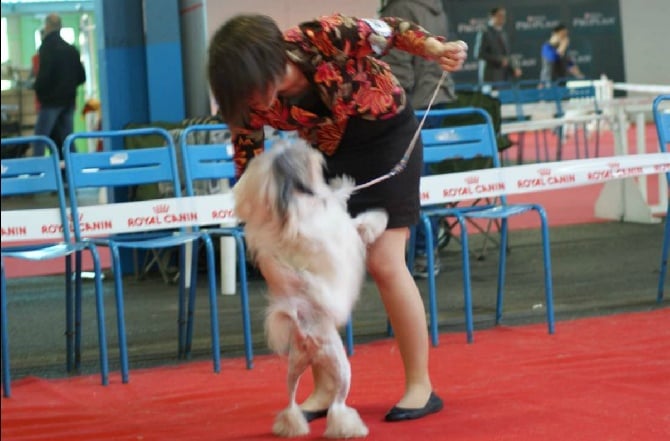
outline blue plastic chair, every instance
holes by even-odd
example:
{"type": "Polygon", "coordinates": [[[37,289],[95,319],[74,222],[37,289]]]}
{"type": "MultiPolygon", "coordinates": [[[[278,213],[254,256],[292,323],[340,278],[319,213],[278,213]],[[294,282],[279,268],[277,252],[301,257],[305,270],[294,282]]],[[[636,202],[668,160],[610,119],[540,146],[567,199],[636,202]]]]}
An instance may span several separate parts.
{"type": "Polygon", "coordinates": [[[108,385],[108,366],[103,297],[102,272],[98,250],[95,244],[87,240],[73,241],[70,232],[66,201],[57,148],[51,139],[41,136],[2,139],[2,148],[19,145],[25,145],[41,143],[45,146],[50,156],[7,159],[2,159],[1,197],[55,192],[58,200],[59,219],[62,235],[58,240],[41,241],[35,244],[2,244],[1,306],[2,332],[2,380],[4,397],[9,397],[11,392],[7,297],[4,260],[8,258],[37,262],[64,257],[65,264],[66,342],[67,370],[71,371],[80,367],[81,353],[81,344],[82,252],[87,251],[91,254],[94,267],[94,291],[97,315],[99,356],[102,385],[108,385]],[[72,262],[73,254],[75,259],[75,267],[73,273],[72,262]]]}
{"type": "MultiPolygon", "coordinates": [[[[189,196],[195,196],[194,182],[200,181],[225,179],[232,181],[235,177],[235,165],[231,154],[228,150],[229,145],[222,143],[200,142],[203,137],[211,136],[214,132],[221,132],[229,129],[225,124],[209,124],[207,125],[192,125],[183,130],[179,142],[182,159],[182,167],[184,174],[185,194],[189,196]]],[[[235,240],[237,271],[239,283],[245,357],[247,368],[253,368],[253,352],[248,293],[246,258],[246,248],[244,238],[244,229],[239,225],[234,226],[209,226],[201,230],[213,237],[231,237],[235,240]]]]}
{"type": "MultiPolygon", "coordinates": [[[[145,128],[125,130],[75,133],[66,138],[64,149],[66,170],[68,176],[72,215],[76,219],[79,215],[77,190],[86,188],[129,187],[145,184],[166,183],[171,184],[175,197],[181,197],[181,188],[174,144],[171,135],[162,128],[145,128]],[[113,139],[122,140],[129,137],[156,135],[161,139],[162,145],[142,149],[85,153],[72,152],[71,147],[77,139],[113,139]]],[[[214,268],[214,253],[211,238],[203,232],[190,232],[187,228],[171,229],[160,229],[169,227],[158,225],[155,230],[140,233],[97,236],[90,239],[100,246],[108,247],[111,252],[115,286],[118,334],[122,380],[126,384],[129,378],[127,340],[124,313],[124,295],[120,249],[150,250],[179,247],[178,346],[178,356],[185,359],[190,356],[192,337],[191,331],[193,326],[197,275],[196,266],[192,266],[191,277],[188,299],[186,304],[186,260],[185,245],[203,242],[206,248],[210,314],[211,348],[215,373],[220,371],[220,352],[218,314],[214,268]]],[[[74,233],[77,240],[82,240],[82,231],[75,225],[74,233]]]]}
{"type": "MultiPolygon", "coordinates": [[[[661,152],[668,153],[670,144],[670,108],[661,109],[661,104],[670,100],[670,94],[656,96],[653,105],[653,113],[659,141],[659,147],[661,152]]],[[[658,287],[657,302],[660,303],[663,301],[665,280],[667,272],[670,241],[670,204],[669,202],[665,220],[665,227],[663,243],[662,247],[660,271],[658,287]]],[[[670,188],[670,173],[666,173],[666,178],[670,188]]]]}
{"type": "MultiPolygon", "coordinates": [[[[536,104],[544,102],[554,106],[554,116],[562,116],[562,111],[560,104],[560,99],[557,88],[551,85],[545,85],[536,80],[524,80],[514,84],[514,87],[498,90],[498,98],[502,104],[514,104],[516,109],[516,121],[527,121],[530,117],[526,111],[526,106],[530,104],[536,104]]],[[[548,130],[544,128],[539,130],[534,130],[536,158],[540,160],[540,145],[542,145],[545,160],[549,160],[548,140],[547,135],[548,130]],[[542,139],[540,141],[540,131],[542,135],[542,139]]],[[[522,164],[525,141],[525,132],[520,132],[518,139],[517,164],[522,164]]],[[[559,129],[556,143],[557,155],[559,158],[562,150],[562,137],[559,129]]]]}
{"type": "MultiPolygon", "coordinates": [[[[430,329],[431,339],[434,346],[438,345],[438,331],[437,308],[434,263],[434,250],[437,245],[433,241],[431,217],[454,217],[458,222],[460,229],[461,250],[464,284],[464,297],[467,340],[470,344],[473,340],[473,325],[467,220],[475,219],[501,220],[498,284],[496,307],[496,325],[502,321],[503,293],[507,253],[508,231],[508,218],[533,210],[537,212],[541,221],[544,269],[546,313],[549,333],[554,334],[554,315],[550,253],[549,230],[545,210],[539,204],[508,204],[504,195],[498,199],[499,203],[455,207],[440,205],[421,207],[419,228],[424,228],[425,232],[428,275],[430,329]]],[[[496,142],[492,124],[489,116],[485,111],[475,108],[461,108],[457,109],[430,111],[431,115],[443,118],[466,115],[479,115],[483,123],[431,129],[423,129],[421,134],[424,147],[424,163],[429,164],[435,163],[448,159],[468,159],[478,157],[489,158],[493,167],[500,167],[496,142]]],[[[413,258],[413,244],[410,243],[409,259],[413,258]]]]}
{"type": "MultiPolygon", "coordinates": [[[[575,86],[568,87],[564,85],[567,81],[559,80],[552,85],[556,97],[559,117],[564,116],[563,103],[566,100],[582,100],[590,103],[592,109],[588,112],[595,116],[596,127],[595,132],[595,149],[594,151],[595,157],[599,157],[600,135],[600,117],[603,113],[598,103],[595,85],[592,84],[574,87],[575,86]]],[[[576,151],[576,158],[580,159],[580,139],[577,127],[581,126],[584,146],[584,157],[589,158],[588,121],[580,123],[576,123],[574,136],[576,151]]],[[[562,154],[560,148],[557,153],[557,160],[561,160],[562,154]]],[[[561,143],[558,147],[562,147],[561,143]]]]}

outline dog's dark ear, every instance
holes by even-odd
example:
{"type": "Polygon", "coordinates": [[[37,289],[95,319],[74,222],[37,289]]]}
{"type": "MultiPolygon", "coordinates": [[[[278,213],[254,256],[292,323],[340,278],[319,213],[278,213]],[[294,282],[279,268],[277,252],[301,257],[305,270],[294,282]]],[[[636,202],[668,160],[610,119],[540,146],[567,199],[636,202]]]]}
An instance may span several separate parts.
{"type": "Polygon", "coordinates": [[[296,192],[310,195],[314,194],[310,180],[309,160],[301,149],[289,149],[282,153],[276,156],[273,162],[273,174],[275,181],[278,194],[276,205],[277,212],[282,219],[286,219],[291,200],[296,192]]]}

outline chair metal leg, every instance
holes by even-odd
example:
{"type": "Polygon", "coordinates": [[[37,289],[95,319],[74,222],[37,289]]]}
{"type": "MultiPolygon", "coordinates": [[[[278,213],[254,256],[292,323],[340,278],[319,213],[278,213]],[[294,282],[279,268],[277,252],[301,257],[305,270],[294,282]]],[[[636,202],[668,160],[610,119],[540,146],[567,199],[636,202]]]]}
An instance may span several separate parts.
{"type": "Polygon", "coordinates": [[[192,259],[191,263],[195,262],[191,270],[191,280],[190,285],[187,290],[186,283],[186,279],[185,274],[187,273],[186,268],[186,245],[180,246],[180,259],[179,282],[179,299],[187,298],[185,329],[185,337],[181,355],[185,359],[189,359],[191,351],[194,321],[196,295],[197,287],[197,263],[198,245],[195,241],[191,243],[193,250],[192,259]]]}
{"type": "Polygon", "coordinates": [[[576,158],[579,159],[581,158],[580,151],[580,146],[578,129],[578,125],[576,123],[574,126],[574,134],[575,146],[576,158]]]}
{"type": "Polygon", "coordinates": [[[129,375],[127,343],[127,339],[125,326],[123,290],[121,262],[119,250],[117,246],[111,245],[110,252],[112,256],[112,261],[114,277],[114,285],[117,314],[117,322],[119,351],[120,355],[121,373],[123,383],[128,383],[129,379],[129,375]]]}
{"type": "Polygon", "coordinates": [[[345,326],[345,343],[347,355],[350,357],[352,356],[354,352],[353,329],[352,318],[350,317],[345,326]]]}
{"type": "Polygon", "coordinates": [[[595,149],[595,157],[599,157],[600,136],[600,119],[596,119],[596,130],[595,149]]]}
{"type": "Polygon", "coordinates": [[[253,368],[253,352],[251,326],[249,300],[246,261],[246,256],[244,240],[241,235],[237,234],[234,237],[236,242],[237,256],[238,274],[240,286],[240,296],[242,320],[244,340],[244,346],[247,370],[253,368]]]}
{"type": "Polygon", "coordinates": [[[554,312],[553,297],[553,288],[551,266],[549,231],[549,227],[545,210],[540,205],[535,205],[534,208],[539,214],[541,221],[544,268],[545,284],[545,295],[546,311],[548,330],[549,335],[555,332],[554,312]]]}
{"type": "Polygon", "coordinates": [[[668,257],[670,245],[670,203],[669,205],[668,212],[665,218],[665,227],[661,259],[659,279],[658,288],[657,299],[657,303],[662,303],[664,296],[664,289],[665,281],[667,273],[668,261],[668,257]]]}
{"type": "Polygon", "coordinates": [[[1,280],[0,295],[0,315],[2,335],[1,340],[2,370],[2,384],[3,396],[7,398],[11,398],[11,384],[9,351],[8,334],[8,318],[6,292],[6,283],[4,265],[4,261],[1,266],[1,272],[0,276],[1,280]]]}
{"type": "Polygon", "coordinates": [[[104,294],[102,280],[102,270],[99,255],[96,248],[90,248],[94,266],[94,274],[96,313],[98,329],[99,359],[101,375],[101,383],[106,386],[109,382],[109,369],[105,320],[104,303],[104,294]]]}
{"type": "Polygon", "coordinates": [[[406,259],[408,270],[413,274],[416,250],[416,233],[417,225],[410,227],[410,233],[408,242],[407,246],[407,250],[406,259]]]}
{"type": "Polygon", "coordinates": [[[82,252],[76,252],[74,257],[75,259],[75,267],[74,274],[70,273],[70,281],[74,276],[74,327],[74,369],[79,369],[81,362],[82,313],[82,252]]]}
{"type": "Polygon", "coordinates": [[[589,145],[588,136],[587,123],[584,123],[582,127],[582,133],[584,144],[584,154],[585,158],[589,158],[589,145]]]}
{"type": "Polygon", "coordinates": [[[503,302],[506,266],[506,251],[508,235],[508,218],[501,218],[501,240],[499,256],[499,263],[497,287],[496,312],[495,322],[497,326],[501,323],[502,319],[503,302]]]}
{"type": "Polygon", "coordinates": [[[525,141],[525,132],[521,132],[518,136],[517,149],[517,164],[520,165],[523,163],[523,152],[525,141]]]}
{"type": "Polygon", "coordinates": [[[556,129],[557,145],[556,161],[560,161],[562,159],[563,137],[563,128],[564,127],[560,126],[556,129]]]}
{"type": "MultiPolygon", "coordinates": [[[[210,236],[204,234],[202,238],[206,248],[208,275],[208,285],[210,308],[210,321],[211,343],[211,348],[213,360],[213,368],[216,373],[220,373],[220,342],[218,316],[218,308],[215,266],[214,249],[210,236]]],[[[192,273],[197,273],[197,268],[193,268],[192,273]]],[[[193,320],[191,316],[191,322],[190,327],[192,330],[193,320]]],[[[192,285],[193,295],[196,291],[192,285]]]]}
{"type": "Polygon", "coordinates": [[[437,346],[439,342],[436,297],[435,274],[434,256],[436,244],[433,243],[433,234],[432,227],[429,216],[422,215],[421,218],[425,234],[425,240],[427,264],[427,276],[429,296],[429,314],[430,322],[429,324],[431,340],[433,346],[437,346]]]}
{"type": "Polygon", "coordinates": [[[461,215],[457,214],[456,216],[460,227],[461,245],[462,243],[461,252],[463,271],[464,299],[465,318],[466,330],[466,338],[468,343],[472,343],[474,330],[473,320],[471,287],[469,257],[469,247],[467,229],[465,220],[461,215]]]}
{"type": "Polygon", "coordinates": [[[74,368],[74,335],[75,331],[74,304],[75,301],[72,286],[72,263],[71,256],[64,256],[65,262],[65,272],[64,276],[65,280],[66,312],[66,328],[65,332],[66,340],[66,366],[67,372],[71,372],[74,368]]]}
{"type": "Polygon", "coordinates": [[[141,271],[139,278],[142,278],[147,275],[153,266],[155,264],[158,269],[161,276],[166,284],[169,284],[174,281],[170,279],[168,264],[164,261],[166,249],[147,249],[145,253],[145,262],[141,271]]]}

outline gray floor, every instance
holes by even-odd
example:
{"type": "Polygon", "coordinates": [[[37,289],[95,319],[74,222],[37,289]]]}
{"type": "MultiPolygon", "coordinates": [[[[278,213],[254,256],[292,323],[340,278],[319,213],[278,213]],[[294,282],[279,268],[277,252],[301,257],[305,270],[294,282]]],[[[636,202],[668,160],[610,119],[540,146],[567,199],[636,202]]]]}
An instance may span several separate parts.
{"type": "MultiPolygon", "coordinates": [[[[626,311],[641,311],[667,307],[668,303],[656,304],[656,294],[663,224],[647,225],[615,222],[552,228],[551,236],[554,294],[557,323],[557,332],[561,332],[561,321],[587,316],[605,315],[626,311]]],[[[60,377],[68,375],[65,371],[64,303],[62,276],[8,280],[9,327],[12,375],[14,379],[29,375],[60,377]]],[[[177,289],[156,275],[140,281],[131,275],[125,278],[126,319],[131,368],[184,362],[176,358],[177,336],[177,289]]],[[[508,325],[543,322],[545,317],[540,235],[536,229],[511,232],[511,250],[508,260],[504,323],[508,325]]],[[[452,241],[441,253],[443,269],[438,278],[439,331],[461,334],[465,343],[461,268],[459,243],[452,241]]],[[[490,249],[484,260],[472,259],[473,300],[475,317],[475,345],[478,331],[493,326],[497,269],[497,253],[490,249]]],[[[386,338],[386,319],[374,284],[367,280],[355,312],[354,327],[356,343],[386,338]]],[[[237,357],[242,355],[241,323],[239,317],[239,296],[218,296],[223,357],[237,357]]],[[[91,281],[87,283],[84,301],[82,373],[97,372],[97,341],[91,281]]],[[[199,278],[196,326],[192,359],[209,358],[209,329],[208,306],[204,275],[199,278]]],[[[254,348],[256,354],[266,353],[262,330],[265,284],[257,278],[250,281],[254,348]]],[[[114,299],[112,289],[112,278],[108,276],[104,281],[110,368],[115,372],[119,369],[114,299]]],[[[471,250],[479,250],[482,239],[473,235],[471,250]]],[[[417,279],[425,301],[427,290],[425,280],[417,279]]]]}

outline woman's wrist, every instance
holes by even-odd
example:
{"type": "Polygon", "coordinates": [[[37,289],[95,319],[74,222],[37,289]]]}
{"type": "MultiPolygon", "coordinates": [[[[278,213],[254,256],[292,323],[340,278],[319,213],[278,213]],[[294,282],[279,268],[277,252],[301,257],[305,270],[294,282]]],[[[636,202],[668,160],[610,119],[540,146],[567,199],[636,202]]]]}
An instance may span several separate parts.
{"type": "Polygon", "coordinates": [[[442,55],[444,48],[444,39],[437,37],[431,36],[425,39],[424,45],[427,55],[432,58],[435,59],[442,55]]]}

